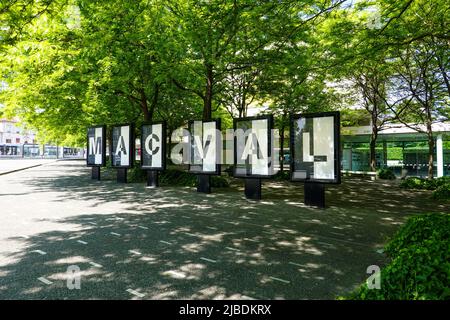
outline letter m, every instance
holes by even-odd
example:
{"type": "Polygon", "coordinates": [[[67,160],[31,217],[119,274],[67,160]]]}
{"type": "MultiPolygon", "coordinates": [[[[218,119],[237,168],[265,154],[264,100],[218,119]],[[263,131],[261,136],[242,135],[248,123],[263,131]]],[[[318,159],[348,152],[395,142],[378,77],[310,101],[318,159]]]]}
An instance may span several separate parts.
{"type": "Polygon", "coordinates": [[[90,154],[94,155],[101,154],[101,147],[102,141],[101,137],[97,137],[97,139],[94,138],[96,137],[90,137],[89,142],[90,140],[89,144],[90,148],[89,153],[90,154]]]}

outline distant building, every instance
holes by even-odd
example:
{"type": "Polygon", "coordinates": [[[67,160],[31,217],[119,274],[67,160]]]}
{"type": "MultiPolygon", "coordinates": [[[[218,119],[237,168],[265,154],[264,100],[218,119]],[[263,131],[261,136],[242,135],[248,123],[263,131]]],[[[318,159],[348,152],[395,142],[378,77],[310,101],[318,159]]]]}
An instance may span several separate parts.
{"type": "Polygon", "coordinates": [[[22,155],[23,145],[27,145],[29,144],[34,145],[36,142],[36,134],[32,131],[23,129],[22,127],[18,125],[18,121],[14,120],[0,119],[0,155],[5,155],[18,156],[22,155]]]}
{"type": "MultiPolygon", "coordinates": [[[[428,173],[428,146],[427,137],[424,133],[420,133],[402,124],[389,124],[383,130],[379,132],[376,147],[376,160],[378,168],[391,168],[398,177],[411,176],[427,177],[428,173]]],[[[362,126],[358,127],[343,127],[341,130],[342,154],[342,170],[350,172],[363,172],[370,171],[370,155],[369,146],[371,131],[371,126],[362,126]]],[[[436,123],[432,125],[434,140],[434,160],[433,167],[434,175],[438,177],[445,176],[450,176],[450,122],[436,123]]],[[[424,125],[421,129],[425,131],[424,125]]]]}
{"type": "Polygon", "coordinates": [[[28,158],[33,157],[58,158],[80,158],[84,156],[84,149],[50,145],[38,145],[36,139],[36,133],[33,131],[24,129],[19,125],[17,120],[0,119],[0,157],[12,157],[17,158],[24,157],[28,158]]]}

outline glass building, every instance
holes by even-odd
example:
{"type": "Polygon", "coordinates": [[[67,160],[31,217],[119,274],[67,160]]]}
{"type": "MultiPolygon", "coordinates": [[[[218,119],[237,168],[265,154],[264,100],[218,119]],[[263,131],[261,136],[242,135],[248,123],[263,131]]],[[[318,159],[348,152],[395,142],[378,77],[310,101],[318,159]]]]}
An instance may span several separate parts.
{"type": "MultiPolygon", "coordinates": [[[[418,132],[404,125],[398,124],[390,124],[383,130],[379,132],[376,147],[376,154],[377,168],[391,168],[398,177],[414,176],[423,177],[427,177],[428,173],[428,144],[426,134],[418,132]]],[[[342,153],[342,168],[344,172],[365,172],[370,171],[370,144],[371,126],[363,126],[361,127],[344,127],[341,129],[342,153]]],[[[450,176],[450,123],[437,123],[432,126],[435,144],[434,145],[434,159],[433,168],[435,177],[446,176],[450,176]]]]}

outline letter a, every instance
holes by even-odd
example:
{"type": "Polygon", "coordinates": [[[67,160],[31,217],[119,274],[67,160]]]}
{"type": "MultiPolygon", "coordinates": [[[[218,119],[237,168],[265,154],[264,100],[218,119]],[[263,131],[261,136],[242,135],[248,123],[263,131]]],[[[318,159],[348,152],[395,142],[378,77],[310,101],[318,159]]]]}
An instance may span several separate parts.
{"type": "Polygon", "coordinates": [[[125,142],[122,135],[119,139],[119,144],[117,146],[115,153],[117,155],[121,154],[123,152],[124,156],[125,155],[127,154],[126,149],[125,142]]]}

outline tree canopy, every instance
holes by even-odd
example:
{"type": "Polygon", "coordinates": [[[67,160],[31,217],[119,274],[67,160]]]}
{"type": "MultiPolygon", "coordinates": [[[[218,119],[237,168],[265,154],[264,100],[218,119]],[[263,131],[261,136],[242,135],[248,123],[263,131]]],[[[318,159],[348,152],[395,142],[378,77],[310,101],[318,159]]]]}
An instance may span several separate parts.
{"type": "Polygon", "coordinates": [[[0,6],[0,77],[5,89],[0,94],[1,112],[8,117],[18,117],[26,124],[42,133],[42,139],[77,145],[84,144],[85,130],[88,125],[167,120],[170,131],[192,119],[223,118],[227,124],[234,117],[244,117],[256,106],[261,106],[261,112],[274,112],[283,136],[288,113],[328,110],[342,110],[350,116],[365,112],[373,128],[373,140],[387,121],[397,121],[412,125],[430,136],[429,124],[448,119],[450,95],[449,28],[450,5],[448,1],[404,0],[397,1],[377,0],[372,1],[302,0],[235,1],[225,0],[194,1],[168,0],[105,1],[93,0],[6,0],[0,6]]]}

